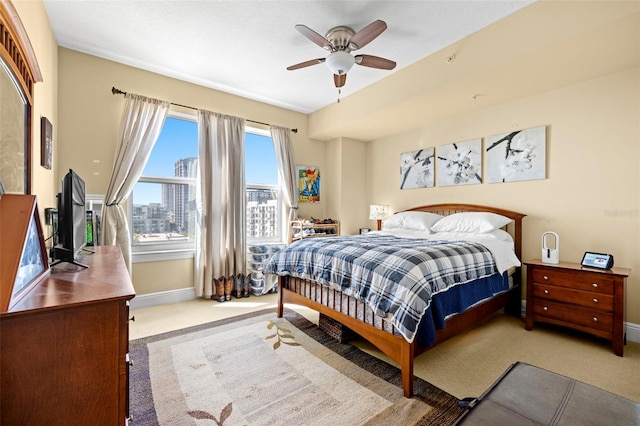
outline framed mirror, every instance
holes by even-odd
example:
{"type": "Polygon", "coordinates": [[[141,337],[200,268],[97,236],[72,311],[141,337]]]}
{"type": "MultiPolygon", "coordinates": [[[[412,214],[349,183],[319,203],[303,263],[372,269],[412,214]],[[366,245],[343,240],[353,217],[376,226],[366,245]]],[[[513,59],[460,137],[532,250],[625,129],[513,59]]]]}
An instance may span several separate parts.
{"type": "Polygon", "coordinates": [[[21,194],[31,194],[32,158],[32,112],[34,83],[42,81],[40,71],[32,48],[25,30],[13,5],[10,0],[0,0],[0,70],[0,178],[6,193],[21,194]]]}

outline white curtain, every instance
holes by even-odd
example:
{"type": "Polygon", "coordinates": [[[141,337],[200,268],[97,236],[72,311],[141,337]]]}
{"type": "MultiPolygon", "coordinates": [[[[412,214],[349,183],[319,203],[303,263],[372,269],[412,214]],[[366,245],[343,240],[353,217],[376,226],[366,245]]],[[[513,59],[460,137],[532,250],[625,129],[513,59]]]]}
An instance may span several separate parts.
{"type": "Polygon", "coordinates": [[[170,107],[170,103],[133,94],[125,94],[126,100],[123,121],[121,141],[117,149],[110,181],[106,191],[102,213],[102,222],[100,244],[105,245],[117,245],[121,247],[127,268],[131,274],[131,243],[129,229],[125,212],[120,203],[127,199],[141,175],[153,147],[162,129],[170,107]]]}
{"type": "Polygon", "coordinates": [[[245,272],[246,232],[245,228],[246,218],[245,149],[245,119],[199,110],[198,115],[199,161],[199,172],[196,191],[196,226],[195,291],[197,296],[209,298],[215,294],[214,279],[227,278],[241,274],[245,272]]]}
{"type": "MultiPolygon", "coordinates": [[[[282,187],[283,185],[285,201],[289,209],[288,220],[294,220],[297,215],[298,204],[297,191],[297,180],[294,161],[294,157],[292,147],[291,130],[286,128],[275,126],[270,126],[270,130],[278,163],[278,169],[282,187]]],[[[291,232],[290,226],[286,226],[287,233],[291,232]]],[[[289,235],[285,235],[286,241],[288,241],[289,235]]]]}

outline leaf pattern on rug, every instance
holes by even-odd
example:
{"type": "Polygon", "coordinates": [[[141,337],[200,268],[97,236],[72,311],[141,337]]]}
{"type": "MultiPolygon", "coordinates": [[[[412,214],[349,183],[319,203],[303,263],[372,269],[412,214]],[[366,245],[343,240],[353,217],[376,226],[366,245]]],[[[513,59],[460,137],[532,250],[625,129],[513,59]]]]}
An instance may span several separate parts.
{"type": "Polygon", "coordinates": [[[200,410],[196,410],[188,411],[187,414],[196,419],[201,420],[203,419],[212,420],[219,426],[223,426],[224,423],[231,414],[232,412],[232,401],[223,408],[220,414],[220,418],[219,420],[213,415],[205,411],[200,410]]]}
{"type": "Polygon", "coordinates": [[[295,337],[291,334],[291,330],[283,327],[279,327],[277,324],[270,320],[266,328],[270,330],[275,327],[277,333],[265,337],[265,340],[277,338],[273,345],[273,349],[276,350],[283,344],[291,346],[301,346],[299,343],[295,342],[295,337]],[[290,339],[294,341],[287,341],[283,339],[290,339]]]}

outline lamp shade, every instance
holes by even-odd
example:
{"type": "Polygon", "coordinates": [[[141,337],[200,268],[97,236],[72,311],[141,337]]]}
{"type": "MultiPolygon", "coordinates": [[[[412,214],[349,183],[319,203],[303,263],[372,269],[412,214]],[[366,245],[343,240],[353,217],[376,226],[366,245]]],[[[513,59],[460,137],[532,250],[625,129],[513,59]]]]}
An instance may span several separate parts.
{"type": "Polygon", "coordinates": [[[355,58],[350,54],[344,51],[337,51],[332,53],[327,57],[326,61],[327,67],[333,72],[331,73],[341,75],[347,73],[355,63],[355,58]]]}
{"type": "Polygon", "coordinates": [[[383,220],[389,218],[390,214],[390,207],[387,205],[370,205],[370,214],[369,219],[374,220],[383,220]]]}

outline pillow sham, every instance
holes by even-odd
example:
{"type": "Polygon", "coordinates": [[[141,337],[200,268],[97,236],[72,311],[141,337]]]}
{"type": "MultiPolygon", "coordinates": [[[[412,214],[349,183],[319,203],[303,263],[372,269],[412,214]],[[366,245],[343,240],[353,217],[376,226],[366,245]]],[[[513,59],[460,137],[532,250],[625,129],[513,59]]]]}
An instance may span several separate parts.
{"type": "Polygon", "coordinates": [[[389,218],[383,221],[382,229],[409,229],[423,231],[430,233],[432,226],[444,217],[444,216],[435,213],[425,212],[410,211],[408,212],[402,212],[396,213],[389,218]]]}
{"type": "Polygon", "coordinates": [[[512,222],[512,219],[506,217],[498,214],[487,212],[462,212],[446,216],[434,224],[431,228],[431,232],[457,232],[480,233],[487,233],[499,229],[512,222]]]}

